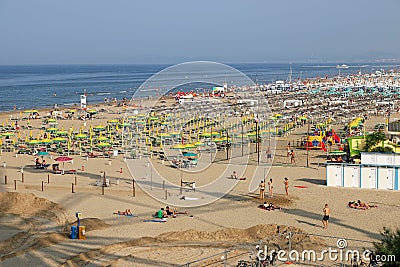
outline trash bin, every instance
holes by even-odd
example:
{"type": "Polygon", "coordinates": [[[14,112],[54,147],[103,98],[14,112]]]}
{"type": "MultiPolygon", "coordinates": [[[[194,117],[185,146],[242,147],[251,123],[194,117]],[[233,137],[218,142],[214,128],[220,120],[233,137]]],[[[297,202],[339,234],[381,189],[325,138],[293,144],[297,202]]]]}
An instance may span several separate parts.
{"type": "Polygon", "coordinates": [[[78,237],[78,227],[76,226],[71,226],[70,237],[72,239],[77,239],[78,237]]]}
{"type": "Polygon", "coordinates": [[[86,239],[86,235],[85,226],[79,226],[78,229],[78,239],[86,239]]]}

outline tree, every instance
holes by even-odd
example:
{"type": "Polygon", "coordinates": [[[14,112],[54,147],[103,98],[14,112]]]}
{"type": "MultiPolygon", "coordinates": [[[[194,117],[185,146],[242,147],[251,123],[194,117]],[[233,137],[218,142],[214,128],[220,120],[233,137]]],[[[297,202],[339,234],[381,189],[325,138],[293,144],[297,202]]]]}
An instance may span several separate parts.
{"type": "MultiPolygon", "coordinates": [[[[383,132],[377,131],[379,132],[375,132],[366,136],[365,141],[364,150],[368,152],[372,152],[376,145],[377,146],[380,142],[384,142],[386,139],[385,133],[383,132]]],[[[375,148],[378,149],[380,148],[375,148]]]]}
{"type": "Polygon", "coordinates": [[[387,257],[390,255],[394,255],[395,258],[391,261],[381,262],[384,263],[383,266],[394,267],[399,267],[400,265],[400,228],[393,230],[390,229],[385,227],[383,231],[382,233],[381,231],[382,239],[378,242],[374,242],[375,251],[374,252],[375,255],[379,255],[381,258],[384,254],[384,256],[387,257]]]}

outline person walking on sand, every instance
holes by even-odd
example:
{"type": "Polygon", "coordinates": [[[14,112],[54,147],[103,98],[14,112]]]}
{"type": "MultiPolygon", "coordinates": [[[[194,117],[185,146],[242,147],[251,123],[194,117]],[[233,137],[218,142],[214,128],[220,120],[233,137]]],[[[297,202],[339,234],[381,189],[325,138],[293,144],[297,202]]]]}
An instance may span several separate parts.
{"type": "Polygon", "coordinates": [[[324,229],[327,229],[328,227],[328,223],[331,210],[330,209],[328,205],[329,204],[325,204],[325,206],[323,210],[324,215],[322,221],[322,223],[324,227],[324,229]]]}
{"type": "Polygon", "coordinates": [[[273,178],[269,179],[268,185],[269,187],[269,197],[273,197],[273,183],[272,179],[273,178]]]}
{"type": "Polygon", "coordinates": [[[272,160],[272,155],[270,147],[269,146],[266,152],[267,156],[267,162],[271,162],[272,160]]]}
{"type": "Polygon", "coordinates": [[[291,155],[290,153],[291,160],[291,164],[295,164],[296,163],[294,150],[291,150],[291,155]]]}
{"type": "Polygon", "coordinates": [[[288,194],[289,182],[287,177],[284,178],[284,183],[286,196],[288,196],[288,194]]]}
{"type": "Polygon", "coordinates": [[[292,152],[290,145],[290,141],[287,146],[287,156],[288,158],[291,154],[291,150],[292,152]]]}
{"type": "Polygon", "coordinates": [[[262,200],[264,199],[265,191],[265,181],[263,180],[261,180],[261,182],[259,186],[260,190],[260,194],[259,198],[262,200]]]}

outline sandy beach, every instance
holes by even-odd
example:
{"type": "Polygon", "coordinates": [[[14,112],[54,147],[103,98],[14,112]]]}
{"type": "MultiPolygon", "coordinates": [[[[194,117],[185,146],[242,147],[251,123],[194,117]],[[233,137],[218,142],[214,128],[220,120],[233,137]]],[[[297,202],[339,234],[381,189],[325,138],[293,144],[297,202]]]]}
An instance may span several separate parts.
{"type": "MultiPolygon", "coordinates": [[[[63,168],[77,170],[74,174],[54,174],[51,169],[36,169],[33,155],[2,151],[0,158],[0,187],[1,217],[0,246],[2,266],[175,266],[231,250],[227,266],[236,266],[239,259],[247,259],[252,244],[272,238],[284,249],[289,245],[285,237],[288,232],[308,234],[294,234],[292,248],[320,249],[328,245],[335,245],[338,237],[348,239],[348,245],[355,248],[372,247],[370,242],[378,240],[383,227],[397,228],[400,217],[400,195],[394,191],[327,187],[325,179],[324,152],[320,150],[310,150],[310,167],[306,168],[306,150],[296,149],[297,163],[291,165],[286,155],[286,144],[300,138],[307,132],[307,124],[282,137],[278,137],[274,161],[267,176],[274,179],[274,198],[265,198],[284,209],[267,212],[256,207],[262,203],[258,198],[258,191],[248,192],[250,179],[238,181],[235,187],[224,197],[210,204],[198,207],[177,208],[189,214],[170,218],[165,223],[147,222],[157,210],[165,205],[147,194],[136,185],[133,197],[132,179],[145,179],[134,172],[130,172],[123,154],[111,157],[90,158],[83,154],[71,155],[73,162],[66,162],[63,168]],[[82,224],[87,227],[86,240],[68,239],[70,227],[76,221],[75,212],[82,212],[82,224]],[[378,208],[364,211],[350,209],[345,205],[356,198],[379,206],[378,208]],[[329,228],[324,230],[321,222],[323,205],[328,202],[332,210],[329,228]],[[289,196],[285,196],[283,180],[286,176],[290,181],[289,196]],[[111,185],[104,188],[104,196],[101,187],[104,171],[111,185]],[[135,216],[114,215],[116,211],[130,209],[135,216]]],[[[124,116],[116,113],[116,107],[105,106],[100,116],[86,122],[86,126],[106,125],[108,120],[124,116]]],[[[170,178],[172,183],[179,183],[177,171],[154,156],[151,160],[154,170],[170,178]]],[[[224,167],[222,163],[208,168],[204,176],[187,173],[182,174],[184,179],[193,180],[199,185],[208,183],[215,173],[224,167]]],[[[84,124],[80,119],[58,120],[58,128],[69,129],[73,127],[78,130],[84,124]]],[[[219,256],[189,266],[219,266],[224,259],[219,256]]],[[[366,122],[366,127],[371,130],[377,122],[385,122],[382,116],[371,116],[366,122]]],[[[40,133],[41,120],[30,119],[34,136],[40,133]]],[[[254,162],[248,164],[243,176],[251,177],[255,167],[254,162]]],[[[18,117],[18,113],[2,113],[0,120],[6,122],[11,116],[18,117]]],[[[50,164],[55,163],[56,153],[45,159],[50,164]]],[[[267,165],[265,154],[261,154],[261,164],[267,165]]],[[[29,135],[29,129],[21,129],[21,135],[29,135]]],[[[183,194],[194,194],[184,187],[183,194]]],[[[49,111],[38,111],[41,116],[49,111]]],[[[21,128],[28,121],[21,121],[21,128]]],[[[342,127],[338,124],[332,127],[342,127]]]]}

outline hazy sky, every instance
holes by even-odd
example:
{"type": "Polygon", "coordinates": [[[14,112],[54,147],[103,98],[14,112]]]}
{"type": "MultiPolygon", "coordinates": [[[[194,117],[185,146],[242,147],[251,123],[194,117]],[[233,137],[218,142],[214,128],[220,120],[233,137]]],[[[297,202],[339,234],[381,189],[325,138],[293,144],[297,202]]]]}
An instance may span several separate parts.
{"type": "Polygon", "coordinates": [[[142,0],[0,0],[0,64],[83,63],[176,63],[191,60],[209,60],[227,62],[250,62],[326,60],[333,61],[345,61],[384,58],[400,58],[400,28],[399,19],[400,1],[395,0],[370,1],[366,0],[337,0],[333,1],[313,0],[261,0],[257,1],[247,0],[238,1],[234,0],[166,0],[160,1],[142,0]]]}

